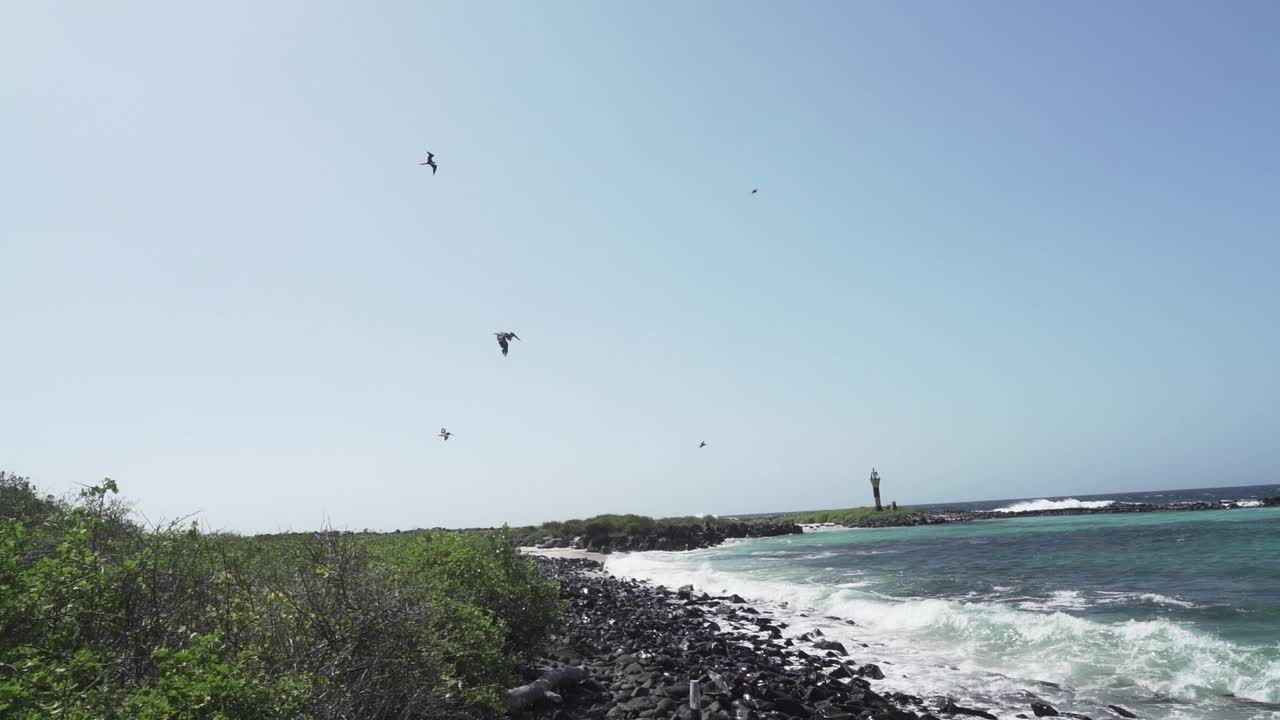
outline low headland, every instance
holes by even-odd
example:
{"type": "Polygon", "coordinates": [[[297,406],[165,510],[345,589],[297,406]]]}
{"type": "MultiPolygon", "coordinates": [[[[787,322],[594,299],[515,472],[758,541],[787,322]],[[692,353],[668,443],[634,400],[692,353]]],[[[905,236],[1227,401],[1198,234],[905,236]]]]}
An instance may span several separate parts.
{"type": "Polygon", "coordinates": [[[1012,511],[989,510],[985,511],[945,510],[915,511],[909,508],[901,508],[895,511],[877,511],[873,508],[857,508],[806,513],[757,516],[756,520],[776,519],[793,522],[801,526],[816,527],[820,526],[854,528],[896,527],[1048,516],[1064,516],[1225,510],[1280,506],[1280,496],[1247,502],[1190,502],[1159,504],[1141,503],[1117,503],[1096,507],[1065,507],[1012,511]]]}
{"type": "Polygon", "coordinates": [[[732,539],[769,537],[830,529],[903,527],[1030,517],[1169,512],[1186,512],[1280,506],[1280,496],[1249,502],[1190,502],[1161,504],[1119,503],[1098,507],[1065,507],[1017,511],[916,510],[905,507],[881,510],[865,507],[798,513],[782,513],[747,516],[693,516],[656,519],[637,515],[602,515],[580,520],[558,521],[512,529],[513,539],[524,548],[567,548],[602,554],[657,550],[678,551],[711,547],[732,539]]]}

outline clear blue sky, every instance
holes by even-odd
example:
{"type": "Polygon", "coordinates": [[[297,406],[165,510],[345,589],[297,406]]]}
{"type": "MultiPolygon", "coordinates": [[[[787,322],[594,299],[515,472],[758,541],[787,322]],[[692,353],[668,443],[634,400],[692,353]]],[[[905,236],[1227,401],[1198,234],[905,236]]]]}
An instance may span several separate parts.
{"type": "Polygon", "coordinates": [[[881,468],[886,498],[904,503],[1276,482],[1280,457],[1280,6],[1269,2],[1195,3],[342,2],[15,2],[0,4],[0,463],[58,492],[110,475],[152,520],[201,510],[210,526],[256,532],[334,524],[358,529],[530,522],[605,512],[724,513],[848,506],[869,502],[868,469],[881,468]],[[525,338],[503,359],[491,333],[508,328],[525,338]],[[441,165],[435,178],[417,164],[430,148],[441,165]]]}

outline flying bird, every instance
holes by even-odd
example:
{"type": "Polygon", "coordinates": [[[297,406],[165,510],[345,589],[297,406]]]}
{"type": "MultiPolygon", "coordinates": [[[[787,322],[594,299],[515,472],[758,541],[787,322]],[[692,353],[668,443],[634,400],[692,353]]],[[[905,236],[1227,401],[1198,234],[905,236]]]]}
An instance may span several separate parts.
{"type": "Polygon", "coordinates": [[[702,441],[699,446],[699,449],[708,445],[707,444],[705,441],[702,441]]]}
{"type": "Polygon", "coordinates": [[[757,194],[758,192],[758,188],[756,188],[751,191],[751,194],[757,194]]]}
{"type": "Polygon", "coordinates": [[[429,151],[427,161],[419,164],[422,165],[430,166],[432,170],[433,175],[435,174],[438,168],[437,164],[434,160],[434,154],[429,151]]]}
{"type": "Polygon", "coordinates": [[[447,441],[453,434],[446,429],[442,427],[439,433],[439,437],[443,438],[441,440],[447,441]]]}
{"type": "Polygon", "coordinates": [[[507,356],[509,348],[509,343],[510,339],[521,340],[514,332],[496,332],[495,335],[502,352],[503,356],[507,356]]]}

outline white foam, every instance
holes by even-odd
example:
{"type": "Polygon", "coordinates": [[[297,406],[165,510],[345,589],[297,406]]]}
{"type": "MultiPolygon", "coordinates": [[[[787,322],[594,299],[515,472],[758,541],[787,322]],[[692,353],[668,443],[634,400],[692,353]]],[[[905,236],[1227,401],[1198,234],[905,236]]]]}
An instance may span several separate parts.
{"type": "MultiPolygon", "coordinates": [[[[984,702],[1020,703],[1025,711],[1025,692],[1031,687],[1048,701],[1139,702],[1161,695],[1185,698],[1203,710],[1207,703],[1223,703],[1222,694],[1272,703],[1280,702],[1280,660],[1273,651],[1239,646],[1203,632],[1162,619],[1106,624],[1068,615],[1059,610],[1080,607],[1086,600],[1076,591],[1059,591],[1034,612],[1002,603],[890,598],[865,589],[813,581],[793,582],[768,576],[773,571],[729,572],[713,567],[714,550],[689,553],[641,553],[609,556],[605,569],[614,574],[647,579],[672,587],[687,584],[713,592],[733,591],[787,619],[792,637],[818,626],[828,636],[855,647],[868,642],[874,647],[858,660],[881,662],[886,678],[878,687],[921,695],[949,695],[961,702],[979,692],[984,702]],[[857,628],[824,619],[828,615],[855,621],[857,628]],[[1063,686],[1057,690],[1034,685],[1035,681],[1049,681],[1063,686]]],[[[1155,602],[1178,604],[1179,599],[1144,593],[1137,596],[1155,602]]]]}
{"type": "Polygon", "coordinates": [[[822,551],[809,555],[799,556],[796,560],[810,560],[825,559],[835,557],[838,553],[831,551],[822,551]]]}
{"type": "Polygon", "coordinates": [[[1026,600],[1019,603],[1018,607],[1025,610],[1044,611],[1078,610],[1086,608],[1089,604],[1079,591],[1068,590],[1066,591],[1053,591],[1048,599],[1036,600],[1026,600]]]}
{"type": "Polygon", "coordinates": [[[821,523],[803,524],[799,524],[804,533],[836,532],[849,530],[849,528],[832,523],[821,523]]]}
{"type": "Polygon", "coordinates": [[[1241,508],[1261,507],[1264,503],[1259,500],[1243,500],[1234,502],[1234,506],[1241,508]]]}
{"type": "Polygon", "coordinates": [[[1101,508],[1113,505],[1115,501],[1083,501],[1072,498],[1061,500],[1054,500],[1042,499],[1021,502],[1007,507],[994,509],[994,512],[1011,513],[1065,509],[1092,508],[1101,508]]]}
{"type": "Polygon", "coordinates": [[[1101,591],[1097,594],[1103,597],[1099,600],[1100,604],[1108,605],[1121,604],[1132,604],[1138,602],[1143,602],[1191,609],[1200,607],[1196,603],[1178,598],[1163,595],[1156,593],[1124,592],[1115,592],[1101,591]]]}

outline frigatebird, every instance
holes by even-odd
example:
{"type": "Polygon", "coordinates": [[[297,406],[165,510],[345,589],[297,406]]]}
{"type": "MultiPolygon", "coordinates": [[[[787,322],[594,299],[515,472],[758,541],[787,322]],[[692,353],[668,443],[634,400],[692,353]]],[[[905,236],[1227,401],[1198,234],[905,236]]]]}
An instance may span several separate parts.
{"type": "Polygon", "coordinates": [[[442,427],[439,433],[439,437],[443,438],[441,440],[447,441],[453,434],[446,429],[442,427]]]}
{"type": "Polygon", "coordinates": [[[428,158],[426,162],[420,163],[422,165],[430,166],[432,170],[433,175],[435,174],[438,168],[437,164],[434,160],[434,154],[429,151],[428,154],[428,158]]]}

